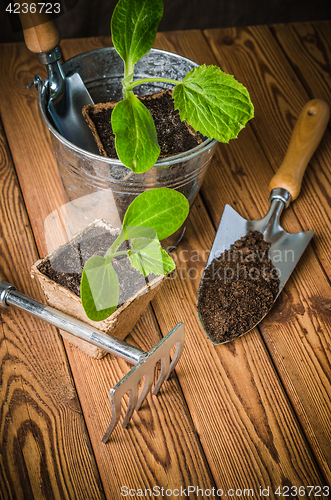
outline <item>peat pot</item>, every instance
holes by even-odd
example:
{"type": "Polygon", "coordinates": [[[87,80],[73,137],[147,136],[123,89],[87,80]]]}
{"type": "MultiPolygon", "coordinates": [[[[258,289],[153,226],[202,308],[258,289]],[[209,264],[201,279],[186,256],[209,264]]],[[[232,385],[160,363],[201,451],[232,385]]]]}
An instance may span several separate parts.
{"type": "MultiPolygon", "coordinates": [[[[120,281],[120,295],[118,307],[113,314],[104,320],[97,322],[90,320],[85,314],[80,297],[75,293],[75,289],[69,288],[65,284],[72,282],[74,276],[82,273],[82,267],[94,251],[95,245],[106,244],[111,237],[110,243],[118,236],[120,230],[101,220],[96,220],[74,236],[70,241],[53,250],[50,254],[34,263],[31,269],[31,276],[38,279],[47,301],[48,305],[88,324],[104,332],[122,340],[130,333],[141,316],[146,310],[148,305],[164,282],[166,278],[162,276],[152,276],[145,278],[132,268],[129,272],[130,265],[126,259],[121,259],[113,264],[120,281]],[[43,266],[48,260],[54,273],[67,274],[69,280],[65,282],[59,282],[55,274],[48,276],[43,272],[43,266]]],[[[61,335],[67,340],[88,355],[94,358],[99,359],[106,355],[107,351],[91,344],[65,331],[60,330],[61,335]]]]}
{"type": "MultiPolygon", "coordinates": [[[[135,197],[145,190],[160,187],[166,187],[178,190],[186,196],[191,207],[201,186],[208,166],[217,146],[217,141],[204,138],[200,145],[187,152],[158,160],[153,168],[142,174],[135,174],[118,160],[108,158],[93,154],[75,146],[58,133],[52,124],[47,110],[48,98],[47,82],[38,81],[39,105],[43,119],[51,133],[51,139],[61,178],[69,202],[76,203],[81,214],[82,228],[92,222],[94,218],[102,218],[118,228],[118,220],[122,220],[127,207],[135,197]],[[97,207],[97,216],[94,215],[94,207],[97,207]]],[[[122,98],[121,81],[124,73],[123,62],[113,48],[106,47],[76,56],[63,64],[64,74],[69,75],[78,71],[82,78],[95,103],[117,101],[122,98]]],[[[197,66],[197,64],[179,55],[165,51],[153,49],[135,65],[135,78],[163,77],[181,81],[187,72],[197,66]]],[[[168,84],[158,82],[136,87],[134,92],[141,96],[172,87],[168,84]]],[[[182,227],[167,244],[172,245],[177,244],[183,233],[182,227]]],[[[71,220],[65,220],[70,232],[71,220]]]]}

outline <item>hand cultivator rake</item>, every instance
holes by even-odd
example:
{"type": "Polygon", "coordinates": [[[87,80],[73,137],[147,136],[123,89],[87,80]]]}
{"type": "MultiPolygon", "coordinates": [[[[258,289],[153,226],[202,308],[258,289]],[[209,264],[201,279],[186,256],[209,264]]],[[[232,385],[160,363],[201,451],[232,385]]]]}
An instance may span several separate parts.
{"type": "Polygon", "coordinates": [[[160,374],[152,392],[156,395],[164,381],[168,379],[175,367],[182,353],[184,345],[184,325],[179,323],[153,348],[148,353],[125,342],[102,332],[49,306],[43,304],[16,291],[15,287],[3,281],[0,281],[0,307],[13,306],[30,314],[56,327],[64,330],[111,353],[135,365],[128,374],[123,377],[110,391],[112,414],[112,420],[101,442],[106,443],[120,418],[121,400],[124,394],[129,393],[129,404],[122,426],[126,427],[135,409],[138,410],[150,391],[154,381],[154,367],[161,360],[161,369],[160,374]],[[138,395],[138,383],[143,377],[145,383],[140,395],[138,395]],[[172,361],[170,357],[170,350],[176,343],[176,348],[172,361]]]}

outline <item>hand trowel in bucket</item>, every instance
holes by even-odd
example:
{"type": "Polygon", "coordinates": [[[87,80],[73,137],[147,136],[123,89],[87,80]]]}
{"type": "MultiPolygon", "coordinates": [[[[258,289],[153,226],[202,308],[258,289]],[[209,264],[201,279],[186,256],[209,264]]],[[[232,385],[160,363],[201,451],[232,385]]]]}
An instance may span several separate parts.
{"type": "Polygon", "coordinates": [[[37,12],[33,14],[29,12],[20,15],[25,41],[27,48],[38,56],[38,61],[46,67],[48,74],[48,87],[49,95],[47,108],[55,127],[63,137],[76,146],[94,154],[100,154],[94,138],[82,114],[82,109],[85,105],[94,103],[81,77],[77,72],[66,77],[60,64],[61,54],[59,46],[60,34],[55,24],[46,14],[37,12]]]}
{"type": "Polygon", "coordinates": [[[256,326],[267,314],[276,300],[312,237],[315,231],[307,231],[294,234],[287,233],[280,225],[279,219],[284,208],[288,207],[299,195],[303,176],[306,168],[322,137],[328,122],[330,113],[328,104],[318,99],[313,99],[304,106],[295,125],[285,157],[279,169],[273,177],[269,185],[270,195],[269,199],[270,205],[269,211],[262,219],[249,221],[243,218],[229,205],[225,206],[222,216],[200,284],[198,294],[198,314],[202,325],[209,339],[216,345],[225,343],[243,335],[256,326]],[[236,321],[239,325],[238,330],[231,332],[228,325],[228,331],[224,332],[222,312],[220,314],[220,305],[214,303],[207,309],[204,303],[205,297],[206,282],[210,277],[210,270],[217,260],[223,258],[225,254],[237,242],[252,231],[262,233],[264,241],[270,244],[268,255],[277,273],[279,281],[279,287],[267,311],[261,309],[260,317],[254,321],[249,319],[250,311],[245,315],[239,302],[234,301],[234,310],[237,305],[237,316],[236,321]]]}

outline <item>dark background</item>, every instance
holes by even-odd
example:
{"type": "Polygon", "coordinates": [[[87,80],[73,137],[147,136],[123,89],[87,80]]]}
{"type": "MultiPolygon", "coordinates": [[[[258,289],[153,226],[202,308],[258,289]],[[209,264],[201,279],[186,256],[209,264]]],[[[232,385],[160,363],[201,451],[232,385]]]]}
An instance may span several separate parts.
{"type": "MultiPolygon", "coordinates": [[[[164,0],[164,16],[159,27],[159,31],[163,31],[187,29],[204,29],[218,27],[224,27],[306,21],[331,19],[331,0],[194,0],[164,0]]],[[[117,0],[60,0],[66,13],[57,18],[56,22],[61,32],[62,38],[98,36],[107,36],[110,32],[110,18],[117,0]]],[[[23,41],[18,18],[14,20],[13,14],[8,14],[4,11],[10,0],[0,0],[0,42],[23,41]]]]}

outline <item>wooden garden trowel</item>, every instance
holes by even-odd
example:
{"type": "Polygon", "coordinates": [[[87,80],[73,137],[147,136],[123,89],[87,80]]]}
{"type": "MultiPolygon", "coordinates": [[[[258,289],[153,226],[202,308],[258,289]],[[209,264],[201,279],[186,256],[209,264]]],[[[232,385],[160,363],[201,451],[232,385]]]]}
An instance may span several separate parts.
{"type": "MultiPolygon", "coordinates": [[[[59,46],[61,36],[55,24],[46,14],[37,12],[33,13],[29,12],[20,14],[26,46],[31,51],[37,54],[40,63],[45,65],[48,73],[48,83],[49,93],[48,110],[56,128],[62,136],[76,146],[95,154],[99,154],[94,138],[82,114],[82,109],[85,105],[94,103],[78,72],[66,77],[60,63],[61,53],[59,46]]],[[[35,10],[36,5],[28,2],[29,10],[35,10]]]]}
{"type": "Polygon", "coordinates": [[[226,204],[199,288],[198,297],[198,314],[205,331],[214,344],[222,344],[247,333],[260,322],[267,313],[262,315],[257,322],[247,330],[224,341],[216,342],[214,336],[210,336],[203,322],[199,309],[199,301],[207,268],[211,265],[214,259],[218,258],[236,242],[250,231],[258,231],[263,234],[264,240],[270,244],[269,256],[277,271],[280,282],[278,292],[273,301],[275,301],[314,234],[314,230],[292,234],[287,233],[280,225],[279,220],[283,209],[288,207],[292,201],[298,197],[301,187],[302,179],[306,168],[322,137],[328,122],[330,113],[328,104],[318,99],[313,99],[306,104],[301,112],[292,134],[286,155],[281,166],[272,179],[269,186],[270,192],[269,202],[270,206],[268,213],[262,219],[249,221],[240,216],[232,207],[226,204]]]}

